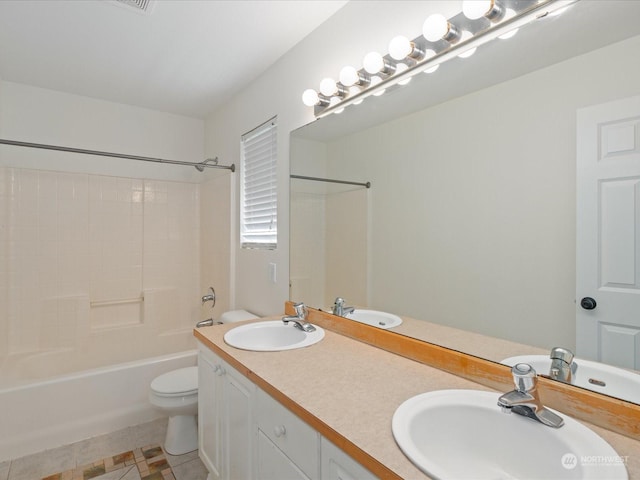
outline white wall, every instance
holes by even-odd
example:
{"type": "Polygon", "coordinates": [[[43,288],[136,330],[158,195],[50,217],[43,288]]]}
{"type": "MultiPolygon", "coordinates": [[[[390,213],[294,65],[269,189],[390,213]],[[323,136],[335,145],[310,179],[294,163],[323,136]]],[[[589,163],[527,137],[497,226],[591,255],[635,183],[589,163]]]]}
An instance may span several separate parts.
{"type": "MultiPolygon", "coordinates": [[[[317,88],[320,80],[327,76],[336,76],[341,66],[349,64],[359,65],[365,53],[374,50],[385,51],[390,39],[400,32],[412,38],[419,34],[422,22],[415,19],[427,18],[430,9],[429,2],[380,1],[376,2],[350,2],[337,13],[286,54],[256,81],[206,119],[206,153],[216,152],[223,159],[239,163],[241,135],[274,116],[278,115],[278,186],[279,190],[278,249],[274,251],[240,250],[237,235],[237,206],[238,198],[235,194],[232,215],[232,248],[235,265],[232,273],[235,277],[231,304],[237,308],[245,308],[262,315],[281,313],[289,291],[288,279],[289,263],[288,187],[289,183],[289,132],[313,120],[313,110],[302,104],[301,95],[306,88],[317,88]],[[268,273],[268,263],[277,264],[277,283],[271,284],[268,273]]],[[[450,8],[458,9],[459,5],[453,1],[450,8]]],[[[234,179],[238,191],[239,174],[234,179]]],[[[453,10],[442,14],[454,14],[453,10]]]]}
{"type": "MultiPolygon", "coordinates": [[[[202,120],[24,85],[6,81],[0,83],[0,138],[4,139],[169,159],[191,162],[204,161],[204,124],[202,120]]],[[[195,169],[177,166],[93,156],[44,151],[12,146],[0,146],[0,165],[44,169],[51,167],[56,170],[168,180],[197,181],[203,179],[195,169]]]]}

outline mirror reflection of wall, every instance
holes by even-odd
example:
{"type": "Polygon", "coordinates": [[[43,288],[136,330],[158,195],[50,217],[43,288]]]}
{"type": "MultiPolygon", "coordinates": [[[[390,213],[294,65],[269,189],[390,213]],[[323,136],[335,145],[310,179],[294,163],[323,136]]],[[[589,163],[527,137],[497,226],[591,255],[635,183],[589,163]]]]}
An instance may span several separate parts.
{"type": "MultiPolygon", "coordinates": [[[[640,36],[621,42],[356,133],[322,139],[315,127],[333,119],[322,119],[293,133],[291,173],[310,174],[309,167],[318,168],[328,177],[371,181],[367,245],[368,261],[367,279],[349,278],[347,269],[341,269],[343,285],[358,282],[368,285],[366,306],[549,349],[558,345],[575,349],[575,294],[576,110],[583,107],[640,94],[640,66],[632,60],[640,49],[640,36]],[[300,152],[303,138],[315,138],[316,148],[327,153],[323,161],[300,163],[300,152]]],[[[308,304],[328,307],[329,292],[324,292],[308,304]]],[[[292,283],[298,262],[295,242],[291,242],[292,283]]],[[[292,214],[291,233],[298,230],[297,218],[292,214]]],[[[350,303],[358,303],[358,298],[339,292],[350,303]]],[[[308,301],[304,294],[290,297],[298,301],[308,301]]],[[[316,224],[329,227],[325,210],[323,223],[316,224]]],[[[367,222],[353,217],[351,223],[367,222]]],[[[292,192],[292,213],[296,200],[292,192]]]]}
{"type": "Polygon", "coordinates": [[[331,306],[337,296],[347,297],[352,304],[367,305],[369,240],[368,235],[368,220],[369,202],[368,189],[362,186],[341,185],[322,181],[326,176],[326,148],[325,143],[292,138],[291,147],[292,156],[301,160],[296,168],[303,168],[307,175],[321,180],[291,179],[291,186],[291,232],[291,248],[290,299],[303,298],[309,306],[325,309],[331,306]]]}

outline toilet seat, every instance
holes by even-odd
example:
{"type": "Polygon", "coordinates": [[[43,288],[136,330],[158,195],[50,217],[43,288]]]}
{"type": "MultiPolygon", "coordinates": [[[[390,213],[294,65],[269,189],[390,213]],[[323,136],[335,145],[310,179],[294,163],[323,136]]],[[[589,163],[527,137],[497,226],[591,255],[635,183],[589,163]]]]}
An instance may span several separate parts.
{"type": "Polygon", "coordinates": [[[198,393],[198,371],[196,366],[183,368],[168,372],[157,377],[152,381],[150,387],[153,393],[159,396],[167,397],[184,396],[198,393]]]}

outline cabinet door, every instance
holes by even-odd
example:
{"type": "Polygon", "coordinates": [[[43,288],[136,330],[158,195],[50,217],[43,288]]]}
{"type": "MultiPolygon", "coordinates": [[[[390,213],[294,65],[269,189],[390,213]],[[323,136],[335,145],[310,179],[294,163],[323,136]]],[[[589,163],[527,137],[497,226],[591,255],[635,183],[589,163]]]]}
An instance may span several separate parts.
{"type": "Polygon", "coordinates": [[[310,480],[260,429],[258,429],[257,446],[257,454],[256,477],[261,480],[310,480]]]}
{"type": "Polygon", "coordinates": [[[198,424],[199,446],[199,456],[210,474],[207,480],[220,480],[222,476],[221,462],[222,458],[222,421],[221,413],[222,361],[210,352],[200,351],[198,357],[198,424]]]}
{"type": "Polygon", "coordinates": [[[320,466],[319,457],[320,453],[319,434],[311,427],[265,392],[258,388],[256,396],[257,425],[261,432],[288,458],[308,477],[314,480],[318,480],[320,466]]]}
{"type": "Polygon", "coordinates": [[[252,448],[255,429],[252,410],[255,385],[231,367],[225,363],[223,396],[224,414],[224,432],[225,464],[223,478],[227,480],[248,480],[252,478],[252,448]]]}
{"type": "Polygon", "coordinates": [[[321,476],[322,480],[374,480],[378,478],[354,460],[328,440],[323,437],[321,439],[321,476]]]}

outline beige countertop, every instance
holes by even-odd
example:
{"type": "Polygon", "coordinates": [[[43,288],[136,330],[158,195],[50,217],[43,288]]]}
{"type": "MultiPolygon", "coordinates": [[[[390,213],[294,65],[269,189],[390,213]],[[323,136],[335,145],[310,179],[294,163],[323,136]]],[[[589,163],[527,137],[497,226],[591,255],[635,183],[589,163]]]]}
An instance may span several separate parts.
{"type": "Polygon", "coordinates": [[[421,340],[430,342],[441,346],[500,363],[505,358],[521,355],[549,355],[549,349],[540,348],[482,334],[459,329],[435,323],[403,316],[403,324],[388,330],[396,333],[421,340]]]}
{"type": "MultiPolygon", "coordinates": [[[[229,346],[223,340],[224,333],[239,324],[228,324],[196,329],[196,337],[226,359],[230,358],[237,368],[269,393],[273,389],[310,415],[312,426],[325,436],[346,450],[356,448],[373,458],[397,476],[406,479],[429,479],[407,459],[396,444],[391,431],[391,419],[398,406],[408,398],[424,392],[446,389],[470,389],[492,391],[487,387],[326,330],[325,338],[319,343],[310,347],[295,350],[276,352],[256,352],[240,350],[229,346]]],[[[627,469],[631,479],[640,479],[640,442],[602,428],[586,424],[612,445],[619,455],[627,457],[627,469]]],[[[366,466],[379,475],[375,463],[366,466]]]]}

